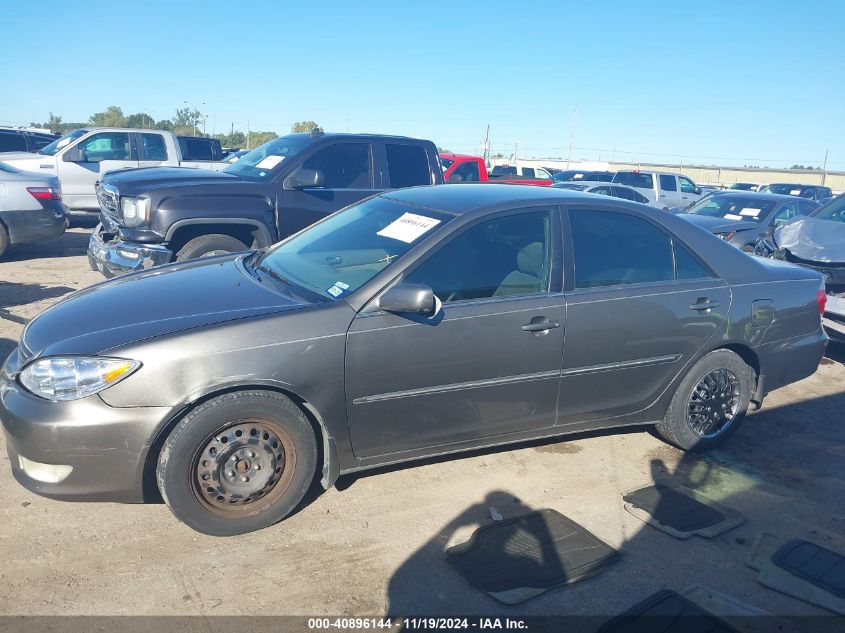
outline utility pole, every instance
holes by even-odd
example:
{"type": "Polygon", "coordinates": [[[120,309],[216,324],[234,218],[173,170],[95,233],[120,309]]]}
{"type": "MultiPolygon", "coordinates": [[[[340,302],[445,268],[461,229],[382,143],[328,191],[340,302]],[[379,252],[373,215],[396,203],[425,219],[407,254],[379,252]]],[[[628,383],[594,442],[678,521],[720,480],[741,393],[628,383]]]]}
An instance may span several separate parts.
{"type": "Polygon", "coordinates": [[[486,167],[488,165],[489,157],[489,145],[490,125],[488,124],[486,128],[485,140],[484,142],[483,159],[486,167]]]}
{"type": "Polygon", "coordinates": [[[518,161],[518,147],[519,141],[517,140],[515,142],[514,159],[514,163],[515,165],[518,161]]]}
{"type": "Polygon", "coordinates": [[[577,117],[578,108],[577,105],[574,111],[572,119],[570,134],[570,138],[568,154],[567,163],[567,169],[571,168],[571,158],[574,139],[574,134],[577,117]]]}
{"type": "Polygon", "coordinates": [[[826,149],[825,156],[823,164],[822,183],[821,181],[822,186],[824,186],[826,181],[826,167],[828,159],[828,155],[829,149],[826,149]]]}
{"type": "Polygon", "coordinates": [[[246,141],[247,145],[246,149],[250,149],[250,123],[248,120],[247,125],[247,130],[246,141]]]}

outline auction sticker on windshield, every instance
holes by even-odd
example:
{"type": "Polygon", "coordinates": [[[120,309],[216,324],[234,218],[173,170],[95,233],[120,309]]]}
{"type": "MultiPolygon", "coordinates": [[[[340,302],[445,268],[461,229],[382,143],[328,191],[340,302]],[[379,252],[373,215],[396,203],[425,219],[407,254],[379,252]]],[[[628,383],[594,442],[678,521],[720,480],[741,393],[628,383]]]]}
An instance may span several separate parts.
{"type": "Polygon", "coordinates": [[[723,217],[726,219],[737,220],[741,220],[744,218],[740,215],[730,213],[726,213],[723,217]]]}
{"type": "Polygon", "coordinates": [[[277,165],[284,160],[283,156],[271,155],[266,157],[256,164],[256,168],[263,169],[271,169],[277,165]]]}
{"type": "Polygon", "coordinates": [[[744,208],[740,211],[740,215],[745,216],[758,217],[762,209],[756,208],[744,208]]]}
{"type": "Polygon", "coordinates": [[[406,212],[399,218],[381,230],[377,232],[377,235],[402,241],[407,243],[411,243],[441,222],[440,220],[406,212]]]}

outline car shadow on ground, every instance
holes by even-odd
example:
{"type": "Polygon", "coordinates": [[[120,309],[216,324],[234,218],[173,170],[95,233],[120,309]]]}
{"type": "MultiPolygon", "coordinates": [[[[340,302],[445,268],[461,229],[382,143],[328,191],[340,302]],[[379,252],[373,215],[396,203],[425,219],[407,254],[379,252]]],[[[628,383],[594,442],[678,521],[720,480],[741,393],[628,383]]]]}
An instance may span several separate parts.
{"type": "Polygon", "coordinates": [[[837,362],[841,364],[845,364],[845,344],[831,341],[828,344],[825,354],[825,358],[821,362],[832,361],[837,362]]]}
{"type": "Polygon", "coordinates": [[[0,318],[6,318],[13,321],[22,322],[7,310],[17,306],[22,306],[39,301],[58,298],[76,290],[76,288],[65,286],[48,286],[36,283],[20,283],[0,281],[0,318]]]}
{"type": "Polygon", "coordinates": [[[99,222],[99,213],[91,213],[81,214],[73,213],[68,216],[71,229],[72,228],[89,228],[93,229],[99,222]]]}
{"type": "Polygon", "coordinates": [[[0,268],[4,263],[18,262],[46,258],[74,257],[86,255],[91,232],[75,230],[66,232],[60,237],[55,239],[11,246],[0,261],[0,268]]]}
{"type": "MultiPolygon", "coordinates": [[[[595,526],[613,525],[618,517],[624,516],[622,495],[636,488],[662,482],[689,487],[746,516],[747,523],[713,539],[677,540],[643,523],[630,532],[619,547],[620,559],[596,577],[564,587],[558,587],[518,605],[507,606],[471,586],[447,561],[446,548],[467,540],[474,527],[491,524],[492,516],[500,514],[505,519],[537,510],[520,500],[519,487],[496,490],[474,501],[441,527],[394,571],[388,583],[386,614],[395,617],[434,615],[451,616],[478,614],[493,616],[596,614],[592,617],[565,622],[566,631],[593,631],[604,621],[663,589],[682,592],[699,582],[723,593],[722,585],[733,586],[736,599],[766,590],[757,585],[756,574],[743,564],[756,531],[771,531],[785,538],[805,538],[841,552],[845,543],[836,520],[837,508],[845,507],[841,452],[845,443],[845,427],[834,422],[845,406],[845,393],[841,392],[778,407],[750,416],[725,446],[706,454],[681,452],[667,446],[643,455],[643,471],[648,473],[642,481],[618,482],[618,497],[604,517],[593,515],[595,526]],[[607,613],[608,604],[618,605],[607,613]]],[[[769,602],[793,617],[820,613],[819,609],[773,592],[769,602]]],[[[569,493],[564,501],[551,497],[547,506],[570,517],[579,510],[579,494],[586,500],[595,492],[588,489],[569,493]]],[[[833,617],[818,624],[814,630],[836,630],[833,617]]],[[[545,561],[549,564],[564,568],[559,561],[545,561]]],[[[601,539],[603,533],[596,528],[595,535],[601,539]]]]}

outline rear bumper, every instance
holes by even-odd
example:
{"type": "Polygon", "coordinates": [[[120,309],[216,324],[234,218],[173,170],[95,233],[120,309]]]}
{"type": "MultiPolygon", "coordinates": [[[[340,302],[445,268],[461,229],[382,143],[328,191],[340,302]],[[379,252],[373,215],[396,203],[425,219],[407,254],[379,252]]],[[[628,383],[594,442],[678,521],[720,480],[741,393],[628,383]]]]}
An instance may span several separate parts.
{"type": "Polygon", "coordinates": [[[91,268],[109,278],[119,275],[146,269],[165,264],[171,261],[173,254],[171,250],[162,245],[146,244],[124,241],[116,236],[108,241],[102,224],[98,224],[90,237],[88,251],[88,257],[91,268]]]}
{"type": "Polygon", "coordinates": [[[63,500],[109,501],[132,503],[144,501],[144,466],[154,434],[169,413],[166,408],[114,408],[107,405],[96,395],[72,402],[52,402],[38,398],[26,392],[6,375],[0,375],[0,415],[13,476],[25,488],[42,496],[63,500]],[[62,471],[60,475],[52,478],[42,474],[49,469],[62,471]]]}
{"type": "Polygon", "coordinates": [[[820,326],[816,332],[766,344],[755,349],[760,359],[761,371],[766,393],[783,386],[799,381],[815,373],[824,355],[829,338],[820,326]]]}
{"type": "Polygon", "coordinates": [[[0,212],[0,217],[8,230],[11,244],[13,245],[57,238],[63,234],[68,226],[68,211],[62,202],[57,200],[44,200],[40,209],[0,212]]]}

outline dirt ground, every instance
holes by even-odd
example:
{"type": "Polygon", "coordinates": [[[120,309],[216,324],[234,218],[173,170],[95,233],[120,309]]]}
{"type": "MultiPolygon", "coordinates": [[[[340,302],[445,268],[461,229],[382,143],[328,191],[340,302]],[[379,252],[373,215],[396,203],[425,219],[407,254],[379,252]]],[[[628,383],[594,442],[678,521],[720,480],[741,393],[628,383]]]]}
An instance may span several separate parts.
{"type": "MultiPolygon", "coordinates": [[[[242,614],[351,615],[411,614],[617,614],[661,588],[682,591],[699,584],[771,613],[791,617],[826,613],[817,607],[763,587],[745,561],[755,534],[764,530],[785,538],[804,538],[845,553],[845,349],[832,347],[815,376],[771,394],[762,410],[752,413],[725,448],[704,456],[682,454],[640,428],[617,434],[597,433],[473,454],[452,460],[434,460],[340,480],[339,486],[318,496],[288,520],[262,532],[226,539],[201,536],[175,520],[164,505],[72,504],[47,500],[26,491],[12,479],[7,462],[0,464],[0,614],[201,614],[206,616],[242,614]],[[555,508],[622,552],[619,561],[595,578],[553,590],[517,606],[507,607],[469,586],[446,562],[444,548],[466,540],[475,528],[491,521],[491,508],[506,517],[541,508],[555,508]],[[746,523],[712,539],[676,540],[624,512],[621,494],[665,477],[695,487],[746,516],[746,523]]],[[[11,249],[0,263],[0,360],[6,357],[22,331],[22,324],[65,294],[101,280],[84,259],[90,226],[71,228],[59,241],[11,249]]]]}

